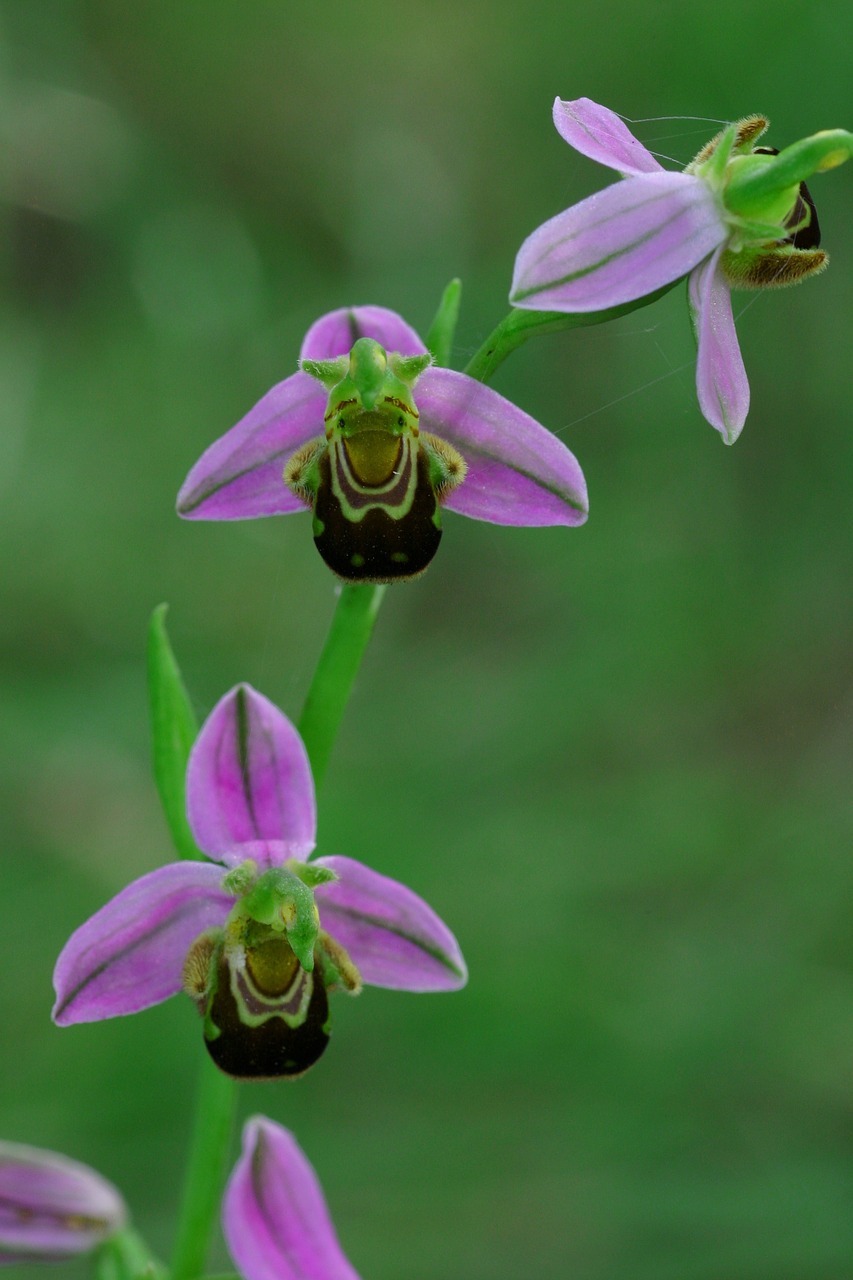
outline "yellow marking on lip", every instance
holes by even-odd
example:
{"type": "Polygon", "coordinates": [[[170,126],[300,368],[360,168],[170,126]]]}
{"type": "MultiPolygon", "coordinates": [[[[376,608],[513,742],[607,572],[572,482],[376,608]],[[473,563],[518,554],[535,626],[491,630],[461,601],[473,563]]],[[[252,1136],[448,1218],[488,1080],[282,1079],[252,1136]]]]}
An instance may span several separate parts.
{"type": "Polygon", "coordinates": [[[344,445],[347,457],[355,475],[361,484],[370,487],[375,487],[389,481],[399,463],[402,452],[402,442],[400,437],[381,431],[368,431],[346,439],[344,445]]]}

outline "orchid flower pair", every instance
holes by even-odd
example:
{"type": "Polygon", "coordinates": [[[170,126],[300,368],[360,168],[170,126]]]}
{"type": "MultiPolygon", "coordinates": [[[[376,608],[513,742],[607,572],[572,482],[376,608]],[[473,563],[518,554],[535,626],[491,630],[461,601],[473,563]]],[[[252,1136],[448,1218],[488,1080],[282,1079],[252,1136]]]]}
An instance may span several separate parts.
{"type": "Polygon", "coordinates": [[[683,172],[668,172],[634,136],[617,114],[587,98],[564,101],[556,99],[552,113],[557,131],[576,151],[622,174],[623,180],[563,211],[535,230],[522,245],[516,261],[510,300],[519,308],[575,313],[600,311],[634,302],[689,275],[689,304],[697,339],[697,392],[702,413],[730,445],[740,433],[749,408],[749,388],[735,331],[730,295],[732,287],[761,288],[793,284],[823,269],[828,257],[821,249],[815,206],[803,181],[814,173],[834,167],[853,155],[853,135],[843,130],[824,131],[780,151],[754,146],[767,127],[767,120],[757,115],[731,125],[705,146],[683,172]]]}
{"type": "Polygon", "coordinates": [[[574,455],[546,429],[494,391],[462,373],[433,366],[421,337],[395,312],[376,306],[359,306],[328,313],[311,326],[303,342],[299,370],[270,390],[238,424],[210,446],[191,470],[178,496],[178,513],[189,519],[231,520],[312,510],[315,544],[328,565],[344,580],[386,582],[417,577],[429,565],[441,538],[441,507],[487,522],[514,526],[579,525],[587,518],[587,494],[584,478],[574,455]]]}
{"type": "Polygon", "coordinates": [[[182,861],[158,868],[130,884],[71,935],[55,968],[55,1022],[61,1026],[138,1012],[185,989],[203,1014],[205,1046],[220,1069],[238,1078],[270,1078],[299,1075],[319,1058],[329,1040],[328,990],[341,988],[355,994],[363,984],[419,992],[457,989],[467,981],[466,967],[455,938],[431,908],[411,890],[347,856],[329,856],[307,861],[316,843],[315,789],[305,748],[295,728],[278,708],[248,685],[237,686],[218,703],[200,730],[189,757],[186,779],[187,815],[198,847],[214,861],[182,861]]]}

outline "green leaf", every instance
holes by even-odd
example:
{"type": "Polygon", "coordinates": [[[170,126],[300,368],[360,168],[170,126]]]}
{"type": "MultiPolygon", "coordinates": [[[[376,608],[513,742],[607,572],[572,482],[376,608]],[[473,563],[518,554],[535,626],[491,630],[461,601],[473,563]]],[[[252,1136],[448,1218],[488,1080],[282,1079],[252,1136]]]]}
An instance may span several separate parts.
{"type": "Polygon", "coordinates": [[[458,278],[451,281],[444,290],[438,309],[427,334],[426,345],[437,365],[448,367],[460,308],[462,284],[458,278]]]}
{"type": "Polygon", "coordinates": [[[156,784],[170,832],[179,855],[187,859],[203,859],[203,855],[194,841],[186,816],[185,781],[187,763],[191,748],[197,734],[197,722],[167,635],[165,619],[168,606],[163,604],[154,609],[149,628],[147,654],[149,697],[152,732],[153,766],[156,784]]]}
{"type": "Polygon", "coordinates": [[[112,1237],[101,1246],[95,1260],[95,1280],[166,1280],[166,1269],[151,1253],[145,1241],[129,1226],[112,1237]]]}

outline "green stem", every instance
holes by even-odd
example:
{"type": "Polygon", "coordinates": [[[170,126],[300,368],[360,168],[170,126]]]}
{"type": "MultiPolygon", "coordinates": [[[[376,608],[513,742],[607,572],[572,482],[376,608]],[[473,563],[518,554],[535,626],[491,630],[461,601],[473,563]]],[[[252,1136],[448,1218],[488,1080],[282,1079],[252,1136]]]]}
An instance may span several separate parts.
{"type": "Polygon", "coordinates": [[[383,585],[349,583],[342,587],[333,619],[310,686],[298,727],[308,752],[316,787],[320,787],[344,711],[386,589],[383,585]]]}
{"type": "Polygon", "coordinates": [[[601,311],[585,313],[570,313],[537,311],[515,308],[500,322],[468,363],[464,371],[469,376],[485,383],[489,381],[501,363],[516,349],[531,337],[567,329],[597,325],[630,313],[659,299],[680,281],[675,281],[639,299],[601,311]]]}
{"type": "Polygon", "coordinates": [[[177,1236],[171,1270],[172,1280],[193,1280],[204,1273],[212,1228],[218,1217],[229,1152],[237,1090],[236,1082],[218,1070],[205,1053],[202,1065],[190,1154],[185,1178],[177,1236]]]}

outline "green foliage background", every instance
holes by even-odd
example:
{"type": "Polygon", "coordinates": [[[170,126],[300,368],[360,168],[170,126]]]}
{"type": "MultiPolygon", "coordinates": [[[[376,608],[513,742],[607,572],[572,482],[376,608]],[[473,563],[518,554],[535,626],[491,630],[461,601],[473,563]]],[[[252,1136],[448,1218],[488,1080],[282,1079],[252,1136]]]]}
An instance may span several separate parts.
{"type": "MultiPolygon", "coordinates": [[[[720,1280],[847,1280],[853,1272],[853,968],[850,764],[853,753],[850,166],[813,181],[831,267],[824,277],[790,293],[737,296],[754,405],[741,441],[729,451],[699,416],[683,290],[613,326],[543,339],[514,355],[494,384],[562,436],[582,460],[591,491],[591,521],[582,531],[512,531],[448,517],[439,556],[424,580],[389,592],[321,797],[319,851],[347,853],[414,885],[456,929],[472,970],[468,990],[448,998],[368,991],[356,1002],[338,998],[331,1050],[304,1081],[245,1088],[243,1105],[292,1126],[322,1178],[343,1244],[364,1280],[720,1280]]],[[[347,303],[384,303],[424,331],[446,280],[461,274],[466,288],[454,359],[459,368],[503,313],[515,249],[538,223],[611,179],[563,145],[549,122],[553,97],[593,96],[631,117],[674,117],[635,126],[648,145],[683,165],[723,120],[766,111],[776,146],[823,127],[853,125],[850,4],[748,3],[548,5],[509,0],[298,5],[282,0],[6,0],[0,6],[0,263],[0,434],[2,815],[2,1133],[94,1163],[126,1191],[141,1230],[168,1251],[202,1037],[195,1012],[183,997],[135,1018],[59,1031],[49,1023],[52,963],[69,932],[129,880],[172,857],[150,774],[144,679],[144,631],[153,605],[169,600],[171,636],[200,716],[242,678],[297,715],[333,607],[334,583],[314,551],[306,517],[228,525],[179,523],[172,510],[180,480],[201,451],[292,369],[304,330],[321,312],[347,303]]]]}

